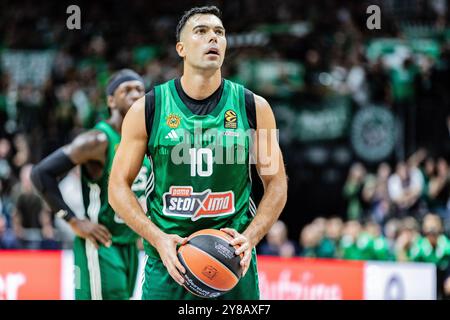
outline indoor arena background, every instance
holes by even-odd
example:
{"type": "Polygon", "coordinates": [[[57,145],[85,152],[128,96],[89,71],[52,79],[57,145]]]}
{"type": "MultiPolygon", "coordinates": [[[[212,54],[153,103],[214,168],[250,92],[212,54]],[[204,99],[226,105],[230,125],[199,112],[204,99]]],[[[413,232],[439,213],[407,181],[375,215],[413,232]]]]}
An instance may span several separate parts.
{"type": "MultiPolygon", "coordinates": [[[[266,238],[258,245],[261,294],[266,299],[441,299],[449,296],[450,224],[450,45],[449,4],[447,0],[316,0],[130,1],[40,1],[2,0],[0,7],[0,299],[73,299],[72,232],[62,220],[52,217],[31,185],[29,176],[32,165],[108,115],[104,94],[106,81],[114,69],[133,68],[145,78],[147,91],[156,85],[181,75],[181,62],[175,51],[175,26],[184,11],[195,5],[215,4],[221,9],[228,42],[226,58],[222,69],[224,77],[242,84],[268,100],[275,114],[289,182],[288,201],[283,213],[266,238]],[[74,3],[81,9],[81,29],[68,30],[66,9],[74,3]],[[379,28],[371,28],[368,20],[375,11],[366,12],[371,4],[380,7],[379,28]],[[438,246],[429,254],[417,254],[429,237],[439,238],[438,246]]],[[[83,216],[78,171],[74,170],[60,184],[64,197],[79,215],[83,216]]],[[[255,175],[254,195],[261,198],[262,188],[255,175]]]]}

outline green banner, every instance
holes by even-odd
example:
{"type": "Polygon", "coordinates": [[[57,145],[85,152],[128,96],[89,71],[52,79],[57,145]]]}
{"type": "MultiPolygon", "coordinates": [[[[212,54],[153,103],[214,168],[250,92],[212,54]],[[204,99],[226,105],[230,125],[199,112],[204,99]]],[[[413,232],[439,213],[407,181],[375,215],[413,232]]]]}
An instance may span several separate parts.
{"type": "Polygon", "coordinates": [[[338,139],[346,136],[351,120],[351,109],[348,97],[334,97],[315,104],[297,106],[282,104],[275,105],[273,109],[276,117],[278,126],[280,129],[280,139],[281,143],[289,143],[295,140],[301,142],[312,142],[317,141],[338,139]]]}

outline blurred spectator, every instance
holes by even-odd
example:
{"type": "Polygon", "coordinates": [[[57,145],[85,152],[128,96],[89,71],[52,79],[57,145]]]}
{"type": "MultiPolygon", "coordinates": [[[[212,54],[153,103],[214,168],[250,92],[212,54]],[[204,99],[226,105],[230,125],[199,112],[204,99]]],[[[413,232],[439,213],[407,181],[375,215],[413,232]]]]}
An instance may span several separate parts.
{"type": "Polygon", "coordinates": [[[423,184],[422,174],[417,167],[408,167],[405,162],[398,162],[395,173],[390,176],[388,182],[388,187],[389,195],[395,206],[397,216],[402,217],[412,214],[417,216],[419,212],[420,197],[422,192],[423,184]]]}
{"type": "Polygon", "coordinates": [[[449,198],[450,200],[450,173],[449,166],[447,162],[444,158],[439,158],[437,161],[435,174],[432,175],[429,182],[429,191],[428,195],[429,201],[429,207],[430,211],[434,212],[440,215],[444,220],[444,221],[448,221],[450,217],[449,198]]]}
{"type": "Polygon", "coordinates": [[[381,230],[379,225],[373,222],[368,222],[362,227],[359,222],[353,221],[349,221],[346,226],[341,243],[341,255],[343,259],[358,260],[390,260],[391,256],[389,250],[389,246],[387,241],[381,234],[381,230]]]}
{"type": "Polygon", "coordinates": [[[419,168],[421,171],[423,178],[423,184],[422,197],[426,203],[429,208],[430,206],[430,182],[431,178],[435,175],[436,167],[435,161],[433,157],[427,156],[422,165],[419,168]]]}
{"type": "Polygon", "coordinates": [[[390,252],[395,252],[396,244],[396,242],[400,233],[402,229],[402,223],[400,219],[395,218],[391,218],[385,223],[383,232],[387,240],[390,252]]]}
{"type": "Polygon", "coordinates": [[[419,226],[416,220],[412,217],[407,217],[402,220],[401,227],[399,231],[395,246],[392,251],[395,255],[397,261],[404,262],[412,260],[410,256],[412,246],[417,240],[420,235],[419,226]]]}
{"type": "Polygon", "coordinates": [[[314,219],[311,224],[315,226],[319,235],[322,237],[324,236],[326,231],[327,219],[326,219],[322,217],[318,217],[314,219]]]}
{"type": "Polygon", "coordinates": [[[342,238],[339,245],[339,256],[345,259],[353,260],[357,260],[361,259],[361,249],[358,245],[358,240],[362,229],[361,225],[358,221],[354,220],[350,220],[344,226],[342,238]]]}
{"type": "Polygon", "coordinates": [[[266,242],[262,244],[259,248],[259,253],[263,255],[269,255],[285,257],[292,257],[296,255],[296,247],[292,240],[288,240],[287,235],[287,228],[284,222],[278,220],[271,228],[268,233],[266,237],[266,242]]]}
{"type": "Polygon", "coordinates": [[[364,166],[360,163],[354,163],[351,167],[345,184],[343,190],[343,195],[346,200],[347,204],[347,218],[352,220],[361,218],[363,208],[362,199],[362,192],[363,186],[366,170],[364,166]]]}
{"type": "Polygon", "coordinates": [[[363,66],[359,53],[355,53],[353,58],[351,62],[351,66],[347,75],[346,84],[353,99],[359,106],[366,106],[369,100],[369,95],[367,77],[366,71],[363,66]]]}
{"type": "Polygon", "coordinates": [[[318,226],[313,224],[309,224],[302,229],[299,240],[300,246],[301,248],[300,255],[304,257],[319,257],[318,251],[321,240],[321,234],[318,226]]]}
{"type": "Polygon", "coordinates": [[[411,261],[431,262],[436,264],[439,269],[446,269],[449,263],[450,253],[449,241],[447,237],[443,232],[442,223],[438,215],[433,214],[427,214],[424,218],[422,225],[422,232],[423,236],[418,238],[411,249],[411,261]]]}
{"type": "Polygon", "coordinates": [[[11,229],[7,227],[7,221],[5,216],[1,214],[0,215],[0,249],[13,249],[17,247],[16,239],[14,233],[11,229]]]}
{"type": "Polygon", "coordinates": [[[380,225],[375,222],[370,221],[365,224],[365,232],[364,234],[368,243],[366,246],[367,248],[367,260],[378,260],[383,261],[394,260],[395,258],[391,253],[388,241],[382,234],[380,225]]]}
{"type": "Polygon", "coordinates": [[[31,183],[30,177],[32,166],[28,164],[23,167],[20,172],[20,183],[16,186],[14,191],[16,199],[16,205],[13,217],[13,222],[16,235],[21,247],[28,249],[58,249],[59,245],[55,240],[55,232],[52,223],[52,217],[50,211],[40,197],[35,191],[31,183]]]}
{"type": "Polygon", "coordinates": [[[337,257],[339,242],[342,236],[343,222],[341,218],[337,217],[331,217],[326,222],[325,235],[322,240],[320,244],[319,256],[326,258],[335,258],[337,257]]]}
{"type": "Polygon", "coordinates": [[[1,138],[3,139],[0,139],[0,178],[5,180],[9,178],[11,174],[12,169],[9,161],[10,161],[11,156],[12,152],[11,144],[9,140],[5,138],[1,138]]]}
{"type": "Polygon", "coordinates": [[[309,225],[302,230],[299,241],[301,248],[300,256],[308,257],[331,258],[336,257],[337,249],[337,245],[340,239],[342,228],[342,220],[339,218],[326,219],[322,217],[318,217],[309,225]]]}
{"type": "Polygon", "coordinates": [[[444,285],[450,265],[450,241],[443,232],[443,228],[441,220],[439,216],[434,214],[428,214],[423,218],[422,229],[423,237],[418,237],[414,243],[410,251],[410,260],[418,262],[426,262],[435,264],[437,268],[437,274],[438,292],[439,296],[442,296],[444,292],[444,285]]]}
{"type": "Polygon", "coordinates": [[[0,71],[0,136],[3,137],[6,133],[5,129],[5,125],[8,119],[7,106],[8,105],[7,92],[9,80],[7,74],[2,74],[1,69],[0,71]]]}
{"type": "Polygon", "coordinates": [[[390,165],[384,162],[379,165],[376,176],[371,174],[368,175],[365,181],[362,195],[365,202],[369,203],[369,219],[371,219],[379,224],[384,225],[384,224],[391,214],[391,207],[388,189],[388,180],[391,173],[390,165]]]}
{"type": "Polygon", "coordinates": [[[17,168],[20,168],[30,161],[30,150],[26,135],[22,133],[17,133],[14,137],[13,141],[16,152],[12,160],[13,165],[17,168]]]}

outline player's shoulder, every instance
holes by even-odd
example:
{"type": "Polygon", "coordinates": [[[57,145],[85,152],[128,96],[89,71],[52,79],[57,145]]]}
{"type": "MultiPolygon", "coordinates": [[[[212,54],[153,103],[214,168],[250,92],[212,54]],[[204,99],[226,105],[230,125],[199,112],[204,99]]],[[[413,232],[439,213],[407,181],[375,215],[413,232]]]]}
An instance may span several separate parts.
{"type": "Polygon", "coordinates": [[[270,108],[270,105],[267,100],[263,97],[259,95],[255,94],[252,95],[254,95],[255,103],[256,107],[259,108],[270,108]]]}
{"type": "Polygon", "coordinates": [[[276,127],[274,113],[268,101],[263,97],[259,95],[255,94],[254,93],[255,107],[255,111],[258,125],[257,127],[258,129],[263,128],[272,128],[276,127]]]}
{"type": "Polygon", "coordinates": [[[259,113],[272,112],[272,109],[268,101],[263,97],[257,94],[253,93],[253,95],[255,103],[255,108],[257,113],[259,113]]]}
{"type": "Polygon", "coordinates": [[[128,111],[127,114],[129,113],[133,114],[134,113],[142,113],[145,108],[146,101],[147,99],[147,94],[149,93],[146,93],[146,94],[134,102],[128,111]]]}

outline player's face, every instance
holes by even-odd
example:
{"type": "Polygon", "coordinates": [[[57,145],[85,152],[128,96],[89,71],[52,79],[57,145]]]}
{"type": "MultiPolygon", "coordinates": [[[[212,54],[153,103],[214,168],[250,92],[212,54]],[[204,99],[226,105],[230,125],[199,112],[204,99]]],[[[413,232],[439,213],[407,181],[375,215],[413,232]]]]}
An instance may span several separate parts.
{"type": "Polygon", "coordinates": [[[216,70],[220,68],[223,62],[227,45],[225,34],[225,30],[220,19],[216,16],[211,14],[199,14],[191,17],[185,25],[181,34],[180,41],[177,45],[177,49],[180,56],[184,58],[186,63],[195,68],[210,70],[216,70]]]}
{"type": "Polygon", "coordinates": [[[141,82],[136,80],[128,81],[124,82],[116,89],[114,93],[113,102],[116,107],[124,116],[134,102],[143,96],[145,92],[145,88],[141,82]]]}

